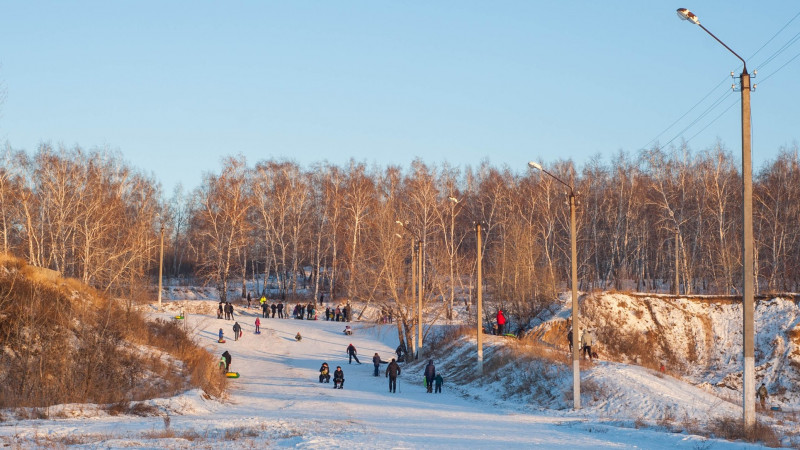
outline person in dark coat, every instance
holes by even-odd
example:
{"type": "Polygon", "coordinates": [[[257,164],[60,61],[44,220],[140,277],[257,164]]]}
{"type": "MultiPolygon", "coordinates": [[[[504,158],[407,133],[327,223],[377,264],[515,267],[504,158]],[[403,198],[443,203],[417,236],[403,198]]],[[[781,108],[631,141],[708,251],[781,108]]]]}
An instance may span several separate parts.
{"type": "Polygon", "coordinates": [[[320,373],[319,377],[319,381],[321,384],[324,380],[325,383],[329,383],[330,381],[331,376],[329,371],[329,367],[327,363],[328,362],[323,362],[321,367],[319,371],[320,373]]]}
{"type": "Polygon", "coordinates": [[[433,382],[436,376],[436,370],[432,359],[430,359],[424,370],[424,373],[426,384],[427,393],[433,393],[433,382]]]}
{"type": "Polygon", "coordinates": [[[232,358],[229,352],[227,350],[223,352],[222,357],[224,358],[225,362],[225,369],[227,373],[228,371],[229,373],[231,364],[232,358]]]}
{"type": "Polygon", "coordinates": [[[241,326],[237,323],[239,322],[235,322],[235,323],[233,326],[233,330],[235,338],[235,342],[236,340],[237,342],[241,332],[241,326]]]}
{"type": "Polygon", "coordinates": [[[262,312],[262,317],[264,318],[268,318],[269,314],[269,309],[270,305],[265,302],[261,304],[262,312]]]}
{"type": "Polygon", "coordinates": [[[403,355],[407,353],[405,343],[401,341],[397,348],[396,349],[395,353],[397,354],[397,358],[398,362],[400,362],[404,361],[403,355]]]}
{"type": "Polygon", "coordinates": [[[270,307],[272,315],[272,318],[275,318],[277,308],[276,304],[273,303],[270,307]]]}
{"type": "Polygon", "coordinates": [[[325,314],[325,320],[328,321],[330,320],[330,307],[326,307],[325,314]]]}
{"type": "Polygon", "coordinates": [[[279,302],[277,306],[278,318],[284,318],[284,316],[283,312],[284,306],[282,302],[279,302]]]}
{"type": "Polygon", "coordinates": [[[351,342],[347,348],[346,350],[349,356],[349,364],[351,364],[353,359],[355,359],[358,364],[361,364],[357,357],[357,351],[351,342]]]}
{"type": "Polygon", "coordinates": [[[341,389],[343,388],[344,378],[343,372],[340,366],[337,366],[337,367],[333,375],[334,383],[334,389],[339,388],[337,389],[341,389]]]}
{"type": "Polygon", "coordinates": [[[441,374],[439,372],[434,379],[435,383],[435,393],[440,393],[442,392],[443,378],[441,374]]]}
{"type": "Polygon", "coordinates": [[[396,392],[396,378],[400,375],[401,371],[399,364],[397,364],[396,360],[393,358],[387,367],[385,375],[389,380],[389,390],[392,394],[396,392]]]}
{"type": "Polygon", "coordinates": [[[374,370],[374,376],[377,377],[379,376],[379,365],[385,361],[382,361],[378,353],[376,352],[373,357],[372,362],[373,360],[374,370]]]}

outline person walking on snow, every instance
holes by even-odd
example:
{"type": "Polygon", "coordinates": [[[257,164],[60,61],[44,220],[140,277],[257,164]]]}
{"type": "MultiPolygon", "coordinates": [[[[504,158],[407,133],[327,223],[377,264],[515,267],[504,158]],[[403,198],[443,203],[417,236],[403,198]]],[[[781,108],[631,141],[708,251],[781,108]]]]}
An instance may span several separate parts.
{"type": "Polygon", "coordinates": [[[355,347],[354,347],[352,343],[350,343],[346,350],[349,356],[349,364],[352,364],[352,360],[355,359],[358,364],[361,364],[357,357],[357,351],[355,347]]]}
{"type": "Polygon", "coordinates": [[[241,326],[237,323],[239,322],[235,322],[233,326],[233,330],[235,338],[235,342],[236,340],[237,342],[240,335],[241,330],[241,326]]]}
{"type": "Polygon", "coordinates": [[[766,387],[764,383],[762,383],[756,393],[757,400],[758,399],[759,399],[762,410],[765,410],[766,408],[765,402],[768,397],[768,392],[766,387]]]}
{"type": "Polygon", "coordinates": [[[436,376],[436,372],[434,364],[432,359],[430,359],[424,370],[424,373],[426,384],[427,393],[433,393],[433,382],[436,376]]]}
{"type": "Polygon", "coordinates": [[[343,372],[340,366],[337,366],[333,376],[334,382],[334,389],[343,389],[344,377],[343,372]]]}
{"type": "Polygon", "coordinates": [[[378,353],[376,352],[373,357],[372,362],[373,360],[374,370],[374,376],[377,377],[379,376],[379,365],[383,362],[380,357],[378,353]]]}
{"type": "Polygon", "coordinates": [[[385,374],[385,377],[389,379],[389,392],[394,393],[396,392],[396,382],[397,376],[399,376],[401,372],[400,366],[399,365],[394,358],[393,358],[387,367],[385,374]]]}
{"type": "Polygon", "coordinates": [[[500,309],[497,314],[496,318],[498,329],[497,335],[503,335],[504,333],[504,327],[506,323],[506,319],[504,315],[502,310],[500,309]]]}
{"type": "Polygon", "coordinates": [[[435,383],[435,393],[441,393],[442,391],[443,379],[442,375],[439,372],[434,379],[435,383]]]}
{"type": "Polygon", "coordinates": [[[257,317],[256,316],[255,323],[255,332],[256,334],[260,334],[260,319],[257,317]]]}

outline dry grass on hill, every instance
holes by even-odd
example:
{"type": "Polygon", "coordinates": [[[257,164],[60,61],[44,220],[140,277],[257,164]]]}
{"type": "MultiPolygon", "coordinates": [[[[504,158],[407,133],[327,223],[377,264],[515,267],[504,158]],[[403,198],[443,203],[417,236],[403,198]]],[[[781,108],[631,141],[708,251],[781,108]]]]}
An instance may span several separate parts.
{"type": "Polygon", "coordinates": [[[180,327],[171,322],[147,322],[142,315],[74,280],[61,278],[55,272],[26,265],[23,261],[0,254],[0,399],[0,407],[41,407],[65,403],[96,403],[113,405],[116,411],[129,402],[174,394],[193,387],[200,387],[210,396],[224,395],[225,379],[215,368],[215,358],[194,343],[180,327]]]}

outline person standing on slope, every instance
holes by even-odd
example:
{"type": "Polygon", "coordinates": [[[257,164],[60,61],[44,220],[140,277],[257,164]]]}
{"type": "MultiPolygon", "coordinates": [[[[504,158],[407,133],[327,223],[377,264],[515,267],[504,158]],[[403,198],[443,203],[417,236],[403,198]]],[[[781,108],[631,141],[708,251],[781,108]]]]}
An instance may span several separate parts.
{"type": "Polygon", "coordinates": [[[430,359],[424,370],[424,373],[426,384],[427,393],[433,393],[433,382],[436,376],[436,370],[432,359],[430,359]]]}
{"type": "Polygon", "coordinates": [[[393,358],[387,367],[385,375],[389,380],[389,392],[396,393],[396,382],[397,376],[399,376],[401,372],[400,366],[399,365],[394,358],[393,358]]]}
{"type": "Polygon", "coordinates": [[[357,357],[357,351],[355,347],[354,347],[352,343],[350,343],[346,350],[349,356],[349,364],[352,364],[352,360],[355,359],[358,364],[361,364],[357,357]]]}
{"type": "Polygon", "coordinates": [[[380,357],[378,353],[376,352],[373,357],[372,362],[373,360],[374,370],[374,376],[377,377],[379,376],[379,365],[383,362],[380,357]]]}
{"type": "Polygon", "coordinates": [[[765,410],[766,408],[765,402],[768,397],[768,392],[766,387],[764,383],[762,383],[756,393],[756,397],[760,400],[760,403],[762,410],[765,410]]]}
{"type": "Polygon", "coordinates": [[[260,321],[259,317],[256,317],[255,322],[255,332],[256,334],[260,334],[260,321]]]}
{"type": "Polygon", "coordinates": [[[506,319],[504,315],[502,310],[500,309],[497,314],[496,318],[498,329],[498,330],[497,334],[502,336],[504,334],[504,330],[506,322],[506,319]]]}
{"type": "Polygon", "coordinates": [[[583,334],[581,343],[583,351],[583,359],[586,359],[587,354],[590,360],[593,360],[592,353],[592,347],[594,344],[595,339],[594,330],[587,329],[583,334]]]}

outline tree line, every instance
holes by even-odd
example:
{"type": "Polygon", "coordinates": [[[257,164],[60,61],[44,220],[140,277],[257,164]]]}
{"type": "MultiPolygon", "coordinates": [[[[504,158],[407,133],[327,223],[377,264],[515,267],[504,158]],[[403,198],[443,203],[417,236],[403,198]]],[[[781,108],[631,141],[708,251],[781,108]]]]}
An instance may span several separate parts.
{"type": "MultiPolygon", "coordinates": [[[[121,292],[151,280],[157,265],[159,239],[162,226],[165,234],[165,269],[168,276],[194,276],[217,287],[223,300],[248,279],[264,290],[264,278],[284,298],[324,294],[333,301],[356,299],[394,308],[403,326],[413,327],[416,303],[411,299],[411,262],[420,258],[428,318],[451,316],[455,301],[471,305],[475,296],[476,248],[475,222],[482,223],[483,283],[487,298],[516,312],[523,319],[548,307],[570,279],[569,210],[565,187],[547,175],[527,169],[523,160],[519,168],[497,167],[485,163],[474,169],[415,161],[406,169],[396,166],[378,167],[355,161],[342,165],[319,163],[306,168],[287,160],[263,160],[250,165],[239,155],[223,158],[219,173],[206,173],[199,188],[187,193],[178,188],[166,201],[156,182],[127,165],[117,153],[41,146],[33,156],[6,147],[0,172],[0,250],[26,258],[29,263],[54,269],[103,289],[121,292]]],[[[577,193],[578,276],[581,290],[604,289],[737,295],[741,289],[742,213],[740,165],[720,143],[695,153],[687,147],[649,149],[633,155],[620,152],[603,164],[598,158],[577,169],[571,161],[560,160],[547,165],[548,170],[574,186],[577,193]]],[[[800,276],[800,171],[797,148],[785,149],[754,175],[754,219],[757,287],[762,292],[797,291],[800,276]]]]}

